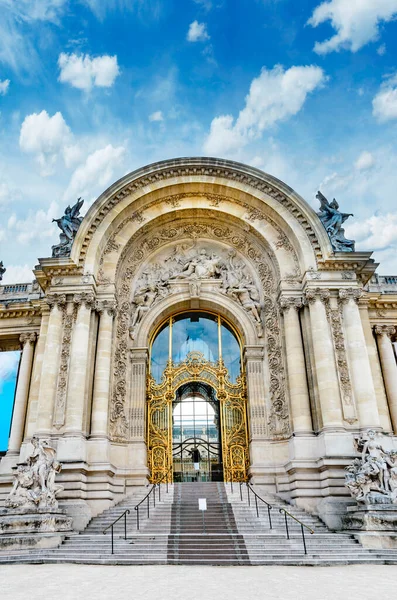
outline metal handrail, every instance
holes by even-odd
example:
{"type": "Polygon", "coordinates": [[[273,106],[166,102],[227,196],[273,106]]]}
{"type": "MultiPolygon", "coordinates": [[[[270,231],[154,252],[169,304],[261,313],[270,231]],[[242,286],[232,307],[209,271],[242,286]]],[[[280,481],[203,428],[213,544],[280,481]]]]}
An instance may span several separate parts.
{"type": "Polygon", "coordinates": [[[151,517],[150,516],[150,501],[149,499],[151,494],[153,493],[153,506],[155,509],[156,503],[156,495],[155,493],[157,487],[158,491],[158,500],[161,501],[161,484],[166,476],[166,493],[168,493],[168,476],[172,469],[172,465],[168,470],[159,480],[160,481],[155,482],[150,490],[146,495],[134,508],[136,512],[136,520],[137,528],[138,532],[140,523],[139,518],[139,508],[144,501],[147,500],[147,518],[151,517]]]}
{"type": "Polygon", "coordinates": [[[305,537],[304,528],[308,529],[310,533],[310,534],[314,534],[314,530],[312,530],[309,526],[305,524],[290,513],[285,509],[281,507],[279,510],[280,513],[284,513],[286,531],[287,535],[287,539],[290,539],[287,518],[287,516],[291,518],[301,525],[301,530],[302,540],[303,544],[305,556],[307,553],[306,542],[305,537]]]}
{"type": "MultiPolygon", "coordinates": [[[[309,534],[314,534],[314,530],[290,513],[285,509],[281,507],[279,510],[280,514],[284,513],[284,517],[287,539],[290,539],[288,524],[287,518],[289,517],[298,523],[301,527],[301,531],[302,539],[304,550],[305,555],[307,554],[307,550],[304,529],[305,528],[311,533],[309,534]]],[[[250,499],[250,492],[254,494],[255,500],[256,509],[257,517],[259,517],[259,513],[257,499],[261,500],[267,506],[269,522],[269,528],[272,529],[272,525],[270,511],[274,507],[258,495],[248,482],[240,482],[240,497],[243,502],[242,485],[246,484],[247,488],[247,493],[248,505],[251,506],[250,499]]]]}
{"type": "Polygon", "coordinates": [[[115,553],[114,552],[114,526],[118,521],[124,517],[124,538],[126,541],[127,537],[127,525],[126,518],[127,514],[130,514],[130,510],[126,509],[119,517],[103,530],[103,534],[107,534],[106,533],[111,527],[111,554],[115,553]]]}

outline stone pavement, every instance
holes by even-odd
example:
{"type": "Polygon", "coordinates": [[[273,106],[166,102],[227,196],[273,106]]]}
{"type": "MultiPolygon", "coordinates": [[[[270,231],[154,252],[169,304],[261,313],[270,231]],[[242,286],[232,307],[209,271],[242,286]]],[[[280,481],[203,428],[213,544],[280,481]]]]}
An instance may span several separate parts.
{"type": "Polygon", "coordinates": [[[1,565],[0,570],[0,600],[79,600],[122,600],[126,599],[141,600],[261,600],[332,600],[372,598],[379,600],[390,600],[396,597],[397,566],[363,565],[328,567],[290,567],[286,566],[228,567],[186,566],[93,566],[69,564],[44,565],[1,565]]]}

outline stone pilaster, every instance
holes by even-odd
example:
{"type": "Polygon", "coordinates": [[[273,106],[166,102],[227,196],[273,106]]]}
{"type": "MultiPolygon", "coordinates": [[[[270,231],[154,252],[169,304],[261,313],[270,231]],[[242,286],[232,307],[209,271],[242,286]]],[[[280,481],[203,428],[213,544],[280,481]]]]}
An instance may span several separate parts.
{"type": "Polygon", "coordinates": [[[19,454],[20,449],[23,439],[27,406],[34,353],[34,348],[37,336],[36,333],[29,333],[25,334],[21,334],[19,339],[22,346],[22,353],[16,390],[12,421],[9,441],[8,454],[19,454]]]}
{"type": "Polygon", "coordinates": [[[393,428],[393,432],[397,433],[397,365],[390,337],[396,333],[396,329],[394,326],[384,325],[375,325],[375,331],[377,338],[379,352],[381,365],[386,391],[393,428]]]}
{"type": "Polygon", "coordinates": [[[95,365],[93,394],[91,428],[91,437],[106,437],[108,433],[108,418],[110,387],[111,371],[111,363],[114,315],[116,311],[116,302],[108,300],[104,300],[96,303],[96,309],[99,315],[98,340],[97,345],[95,365]]]}
{"type": "Polygon", "coordinates": [[[360,426],[361,428],[380,427],[379,416],[374,386],[362,323],[358,306],[358,301],[362,295],[362,290],[352,288],[339,290],[339,298],[342,305],[342,310],[349,367],[353,386],[353,392],[357,404],[360,426]]]}
{"type": "Polygon", "coordinates": [[[66,412],[65,433],[77,434],[82,434],[88,362],[89,342],[90,325],[91,311],[94,305],[94,294],[84,293],[74,295],[73,302],[77,311],[76,320],[73,330],[70,357],[69,375],[66,406],[66,412]]]}
{"type": "Polygon", "coordinates": [[[41,373],[38,410],[36,433],[43,435],[51,433],[58,376],[59,370],[61,347],[63,314],[66,304],[66,296],[63,294],[52,294],[47,296],[46,300],[50,308],[50,313],[43,360],[44,368],[41,373]]]}
{"type": "Polygon", "coordinates": [[[244,358],[246,370],[247,385],[247,389],[249,401],[248,406],[250,430],[250,435],[251,441],[257,438],[265,437],[267,434],[267,422],[264,381],[263,362],[264,353],[263,346],[246,346],[244,349],[244,358]]]}
{"type": "Polygon", "coordinates": [[[306,290],[305,299],[309,306],[315,368],[317,377],[317,381],[323,426],[324,430],[329,430],[342,428],[343,424],[338,377],[336,369],[334,351],[330,328],[327,317],[326,305],[329,301],[330,293],[328,289],[318,288],[310,288],[306,290]]]}
{"type": "Polygon", "coordinates": [[[313,432],[312,421],[309,396],[302,336],[299,318],[299,311],[302,306],[302,299],[298,297],[282,297],[280,300],[280,307],[284,317],[284,322],[289,390],[293,428],[295,434],[304,434],[313,432]]]}
{"type": "Polygon", "coordinates": [[[129,422],[130,429],[129,432],[131,443],[131,448],[132,454],[130,459],[131,469],[135,476],[146,476],[148,471],[147,466],[147,449],[145,441],[146,394],[148,348],[134,348],[130,350],[131,370],[131,381],[130,385],[131,395],[129,422]]]}

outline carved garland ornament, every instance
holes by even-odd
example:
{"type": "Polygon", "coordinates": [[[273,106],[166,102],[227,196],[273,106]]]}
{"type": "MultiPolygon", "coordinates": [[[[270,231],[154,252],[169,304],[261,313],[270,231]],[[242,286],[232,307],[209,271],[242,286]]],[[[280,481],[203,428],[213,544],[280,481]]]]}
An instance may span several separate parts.
{"type": "Polygon", "coordinates": [[[285,368],[283,360],[279,315],[274,296],[275,288],[274,276],[269,266],[263,259],[263,251],[256,249],[246,237],[235,233],[229,228],[215,225],[199,224],[182,224],[166,227],[139,242],[133,237],[125,249],[119,263],[123,265],[123,269],[118,276],[119,285],[117,291],[119,308],[116,331],[117,341],[114,362],[114,375],[110,408],[110,434],[115,441],[126,441],[130,426],[126,414],[126,400],[127,386],[126,381],[129,327],[131,310],[130,301],[132,281],[143,261],[154,251],[172,241],[187,237],[192,239],[203,238],[219,240],[228,243],[251,259],[259,275],[263,288],[265,316],[265,333],[267,340],[270,375],[270,389],[271,405],[269,409],[269,428],[274,436],[284,437],[289,434],[290,429],[288,408],[285,390],[285,368]],[[125,263],[123,259],[132,248],[131,254],[125,263]]]}
{"type": "Polygon", "coordinates": [[[246,185],[270,196],[288,210],[298,221],[306,232],[318,259],[322,258],[320,243],[308,220],[295,204],[287,196],[271,183],[264,180],[254,174],[247,174],[233,169],[220,166],[196,166],[190,165],[186,166],[166,167],[153,173],[141,176],[129,183],[122,189],[109,198],[107,202],[100,210],[87,233],[83,242],[79,260],[80,265],[84,263],[85,255],[91,239],[97,228],[109,212],[128,195],[160,181],[178,177],[205,176],[222,178],[246,185]]]}

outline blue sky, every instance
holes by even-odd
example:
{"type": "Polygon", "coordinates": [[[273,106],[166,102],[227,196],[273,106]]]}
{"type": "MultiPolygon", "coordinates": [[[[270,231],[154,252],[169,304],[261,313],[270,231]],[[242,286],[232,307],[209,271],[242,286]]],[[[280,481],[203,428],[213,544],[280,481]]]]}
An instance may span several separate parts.
{"type": "Polygon", "coordinates": [[[65,205],[83,195],[86,209],[105,188],[122,175],[150,162],[178,156],[209,155],[239,160],[258,167],[286,181],[317,209],[316,189],[338,200],[343,210],[356,214],[348,223],[347,234],[357,240],[357,250],[375,250],[375,258],[381,261],[380,273],[397,274],[397,208],[395,198],[397,183],[397,0],[362,0],[354,4],[348,0],[117,0],[0,0],[0,258],[7,268],[3,283],[29,281],[38,256],[50,256],[51,246],[58,241],[57,227],[50,220],[61,215],[65,205]]]}

